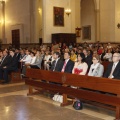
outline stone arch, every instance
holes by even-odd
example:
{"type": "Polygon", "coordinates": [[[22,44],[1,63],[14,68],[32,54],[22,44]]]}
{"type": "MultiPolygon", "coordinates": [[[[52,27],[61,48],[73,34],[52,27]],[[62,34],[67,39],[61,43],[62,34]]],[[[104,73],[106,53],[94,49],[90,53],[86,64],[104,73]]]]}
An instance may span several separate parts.
{"type": "MultiPolygon", "coordinates": [[[[93,0],[94,2],[95,10],[98,9],[99,9],[99,0],[93,0]]],[[[81,3],[81,1],[83,0],[80,0],[80,5],[81,3]]]]}

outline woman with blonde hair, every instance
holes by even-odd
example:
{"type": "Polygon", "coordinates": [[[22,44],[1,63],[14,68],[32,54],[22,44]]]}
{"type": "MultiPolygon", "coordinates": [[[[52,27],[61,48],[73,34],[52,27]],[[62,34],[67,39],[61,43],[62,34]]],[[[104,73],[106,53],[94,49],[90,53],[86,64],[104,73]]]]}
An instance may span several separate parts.
{"type": "Polygon", "coordinates": [[[93,60],[92,58],[93,63],[90,68],[89,73],[88,71],[88,76],[102,77],[103,76],[104,68],[102,64],[100,63],[100,59],[99,55],[93,55],[93,60]]]}
{"type": "Polygon", "coordinates": [[[32,68],[37,69],[41,69],[42,57],[40,51],[37,51],[35,55],[36,57],[36,59],[34,63],[29,66],[32,68]]]}
{"type": "Polygon", "coordinates": [[[74,62],[78,61],[77,60],[77,55],[75,54],[75,50],[73,48],[71,51],[71,55],[70,59],[74,62]]]}

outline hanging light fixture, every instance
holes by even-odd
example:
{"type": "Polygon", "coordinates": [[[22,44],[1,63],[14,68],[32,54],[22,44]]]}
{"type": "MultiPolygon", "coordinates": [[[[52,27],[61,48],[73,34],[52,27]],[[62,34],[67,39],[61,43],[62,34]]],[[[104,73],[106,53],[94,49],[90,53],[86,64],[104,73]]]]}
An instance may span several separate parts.
{"type": "Polygon", "coordinates": [[[70,4],[70,0],[68,2],[68,7],[69,8],[65,9],[65,13],[69,16],[71,13],[70,4]]]}

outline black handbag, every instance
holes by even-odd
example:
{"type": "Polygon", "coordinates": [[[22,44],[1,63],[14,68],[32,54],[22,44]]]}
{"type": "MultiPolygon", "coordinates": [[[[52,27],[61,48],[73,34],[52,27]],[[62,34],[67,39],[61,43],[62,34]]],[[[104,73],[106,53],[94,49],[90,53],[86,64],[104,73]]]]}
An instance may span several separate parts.
{"type": "Polygon", "coordinates": [[[83,104],[80,100],[76,100],[73,105],[73,108],[76,110],[82,110],[83,108],[83,104]]]}

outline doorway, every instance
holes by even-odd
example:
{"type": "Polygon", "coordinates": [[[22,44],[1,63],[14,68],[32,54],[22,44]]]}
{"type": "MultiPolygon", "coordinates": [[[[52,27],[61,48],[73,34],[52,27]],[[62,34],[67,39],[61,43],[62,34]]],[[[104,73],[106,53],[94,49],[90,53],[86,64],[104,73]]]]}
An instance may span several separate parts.
{"type": "Polygon", "coordinates": [[[12,31],[12,46],[15,48],[20,48],[20,30],[19,29],[15,29],[13,30],[12,31]]]}

